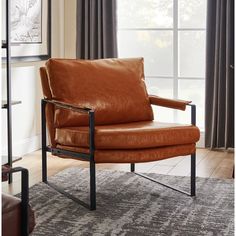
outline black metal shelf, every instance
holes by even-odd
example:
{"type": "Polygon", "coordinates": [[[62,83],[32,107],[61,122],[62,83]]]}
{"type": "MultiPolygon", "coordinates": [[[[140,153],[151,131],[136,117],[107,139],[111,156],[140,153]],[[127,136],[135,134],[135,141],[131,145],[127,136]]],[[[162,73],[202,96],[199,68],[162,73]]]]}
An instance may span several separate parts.
{"type": "Polygon", "coordinates": [[[7,44],[5,40],[2,40],[2,44],[1,48],[4,49],[8,48],[7,47],[7,44]]]}
{"type": "MultiPolygon", "coordinates": [[[[6,40],[2,40],[2,49],[8,49],[8,45],[6,40]]],[[[10,46],[18,46],[22,44],[19,43],[15,43],[17,42],[12,43],[11,41],[10,46]]]]}
{"type": "MultiPolygon", "coordinates": [[[[2,100],[2,104],[1,108],[3,109],[7,109],[8,107],[8,105],[6,100],[2,100]]],[[[21,101],[11,101],[11,105],[14,105],[21,104],[21,101]]]]}
{"type": "MultiPolygon", "coordinates": [[[[7,145],[8,150],[7,154],[8,160],[7,165],[11,167],[12,167],[13,158],[12,153],[12,105],[14,105],[20,103],[16,101],[12,101],[11,86],[11,47],[10,38],[11,26],[10,22],[11,22],[10,16],[11,16],[10,12],[11,6],[11,1],[6,1],[6,9],[5,7],[6,15],[6,40],[2,40],[2,45],[1,47],[6,50],[6,85],[7,97],[7,101],[2,101],[2,108],[6,109],[7,113],[7,145]]],[[[8,183],[12,183],[12,174],[9,174],[9,176],[8,183]]]]}

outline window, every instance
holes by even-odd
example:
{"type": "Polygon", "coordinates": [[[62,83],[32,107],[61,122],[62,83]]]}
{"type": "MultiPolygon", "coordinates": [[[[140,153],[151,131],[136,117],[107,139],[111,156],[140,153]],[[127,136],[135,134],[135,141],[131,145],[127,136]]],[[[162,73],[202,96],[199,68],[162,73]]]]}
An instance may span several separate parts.
{"type": "MultiPolygon", "coordinates": [[[[206,0],[128,0],[117,0],[118,4],[118,47],[119,57],[144,57],[146,82],[149,93],[165,97],[182,99],[193,101],[197,106],[197,125],[204,130],[204,122],[205,66],[205,36],[206,14],[206,0]]],[[[170,109],[154,107],[155,116],[159,121],[189,123],[191,115],[187,112],[176,111],[170,109]]]]}

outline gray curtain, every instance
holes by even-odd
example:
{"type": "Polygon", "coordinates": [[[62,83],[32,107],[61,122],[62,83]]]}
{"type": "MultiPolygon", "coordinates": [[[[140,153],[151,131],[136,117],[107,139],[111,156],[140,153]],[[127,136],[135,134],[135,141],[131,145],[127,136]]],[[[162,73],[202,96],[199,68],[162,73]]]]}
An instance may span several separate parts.
{"type": "Polygon", "coordinates": [[[206,48],[207,46],[206,65],[206,109],[205,113],[206,117],[205,124],[205,146],[211,148],[225,148],[234,147],[234,0],[208,0],[207,21],[207,41],[206,48]]]}
{"type": "Polygon", "coordinates": [[[84,59],[112,58],[117,57],[117,40],[116,7],[116,0],[77,0],[77,37],[76,52],[77,58],[84,59]]]}

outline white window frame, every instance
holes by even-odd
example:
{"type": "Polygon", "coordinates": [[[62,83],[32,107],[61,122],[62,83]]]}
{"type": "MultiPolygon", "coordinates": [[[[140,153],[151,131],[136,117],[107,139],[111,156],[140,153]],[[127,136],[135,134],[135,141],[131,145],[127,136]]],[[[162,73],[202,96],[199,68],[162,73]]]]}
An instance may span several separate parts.
{"type": "MultiPolygon", "coordinates": [[[[173,33],[173,76],[158,76],[160,75],[146,76],[146,78],[172,79],[173,83],[173,99],[178,99],[179,92],[178,90],[178,86],[179,80],[186,80],[184,79],[191,80],[202,80],[203,84],[204,83],[205,79],[205,77],[187,77],[179,76],[179,67],[178,69],[179,63],[179,32],[184,31],[206,31],[206,28],[179,28],[178,25],[179,10],[178,7],[178,0],[173,0],[173,28],[118,28],[118,31],[139,31],[137,30],[146,31],[150,31],[148,30],[157,31],[172,31],[173,33]]],[[[178,120],[178,114],[176,110],[174,112],[174,120],[178,120]]]]}

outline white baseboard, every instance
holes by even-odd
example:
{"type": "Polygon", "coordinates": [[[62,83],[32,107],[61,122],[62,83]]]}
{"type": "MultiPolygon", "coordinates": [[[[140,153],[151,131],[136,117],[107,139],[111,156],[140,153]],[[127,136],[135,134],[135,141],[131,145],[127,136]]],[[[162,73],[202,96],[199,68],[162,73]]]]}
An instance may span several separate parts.
{"type": "MultiPolygon", "coordinates": [[[[27,154],[35,151],[39,149],[40,149],[41,143],[41,135],[37,135],[35,136],[21,140],[15,143],[13,143],[13,147],[12,149],[14,158],[15,156],[16,158],[16,159],[23,156],[27,154]]],[[[7,147],[5,147],[2,150],[2,152],[3,160],[6,155],[7,157],[7,147]]]]}
{"type": "Polygon", "coordinates": [[[197,142],[196,147],[201,148],[205,148],[205,132],[202,132],[201,130],[200,135],[200,140],[197,142]]]}

